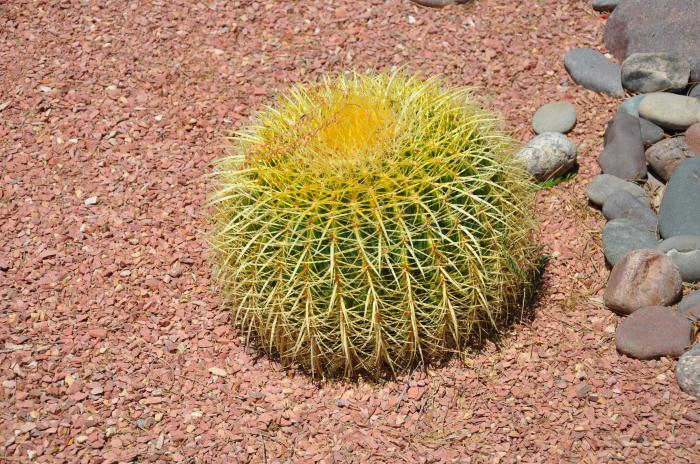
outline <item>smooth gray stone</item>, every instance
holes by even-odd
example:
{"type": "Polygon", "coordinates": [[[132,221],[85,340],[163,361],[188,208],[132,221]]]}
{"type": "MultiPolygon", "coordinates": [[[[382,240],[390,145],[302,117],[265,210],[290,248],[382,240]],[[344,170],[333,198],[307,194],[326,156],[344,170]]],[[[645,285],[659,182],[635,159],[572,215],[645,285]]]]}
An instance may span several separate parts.
{"type": "Polygon", "coordinates": [[[635,92],[646,93],[664,91],[676,92],[684,90],[688,83],[690,72],[690,64],[684,58],[666,53],[635,53],[626,58],[621,66],[622,83],[625,88],[635,92]]]}
{"type": "Polygon", "coordinates": [[[663,140],[653,145],[646,150],[645,155],[645,159],[654,170],[664,181],[668,181],[673,173],[680,163],[687,159],[697,157],[696,153],[689,147],[684,136],[679,136],[663,140]]]}
{"type": "Polygon", "coordinates": [[[620,61],[635,53],[664,52],[684,57],[691,65],[691,81],[700,82],[700,3],[696,0],[623,0],[612,13],[605,24],[604,43],[608,50],[620,61]]]}
{"type": "Polygon", "coordinates": [[[606,259],[608,263],[614,266],[619,260],[631,251],[641,249],[655,249],[658,242],[655,235],[652,231],[643,229],[639,224],[624,218],[610,220],[604,227],[602,235],[603,248],[606,259]]]}
{"type": "Polygon", "coordinates": [[[666,187],[659,211],[659,227],[660,235],[665,238],[681,235],[700,235],[700,158],[692,158],[684,161],[675,169],[666,187]]]}
{"type": "Polygon", "coordinates": [[[689,96],[696,98],[700,98],[700,84],[696,85],[690,90],[690,91],[688,95],[689,96]]]}
{"type": "Polygon", "coordinates": [[[564,134],[570,131],[576,125],[576,107],[568,102],[560,101],[546,104],[538,109],[534,115],[533,120],[533,129],[538,135],[546,132],[555,132],[564,134]]]}
{"type": "Polygon", "coordinates": [[[671,258],[678,267],[684,282],[695,282],[700,281],[700,236],[695,236],[682,235],[669,238],[658,244],[657,249],[671,258]]]}
{"type": "Polygon", "coordinates": [[[660,140],[664,137],[664,132],[662,128],[655,124],[645,119],[639,117],[638,107],[640,102],[646,96],[642,94],[627,99],[619,106],[617,113],[623,113],[640,118],[640,128],[644,145],[648,146],[660,140]]]}
{"type": "Polygon", "coordinates": [[[696,290],[683,298],[678,305],[678,310],[682,312],[686,313],[695,307],[700,307],[700,290],[696,290]]]}
{"type": "Polygon", "coordinates": [[[576,163],[576,147],[574,143],[561,133],[547,132],[538,135],[532,139],[519,151],[514,155],[516,159],[520,160],[529,172],[539,181],[551,179],[565,175],[573,169],[576,163]]]}
{"type": "Polygon", "coordinates": [[[600,52],[596,50],[587,48],[574,48],[567,53],[564,59],[565,68],[575,82],[590,90],[618,97],[624,96],[624,90],[621,83],[621,71],[620,66],[612,62],[600,52]]]}
{"type": "Polygon", "coordinates": [[[700,399],[700,344],[696,344],[682,355],[679,360],[676,367],[676,378],[679,386],[683,391],[700,399]]]}
{"type": "Polygon", "coordinates": [[[616,113],[608,125],[604,135],[604,149],[598,159],[598,163],[605,174],[610,174],[628,180],[640,180],[647,177],[647,168],[644,156],[644,149],[639,118],[623,113],[616,113]]]}
{"type": "Polygon", "coordinates": [[[589,2],[595,11],[606,12],[613,11],[619,4],[623,0],[589,0],[589,2]]]}
{"type": "Polygon", "coordinates": [[[663,129],[657,125],[643,118],[640,118],[640,128],[643,141],[645,146],[649,146],[663,139],[664,135],[663,129]]]}
{"type": "Polygon", "coordinates": [[[691,293],[686,296],[678,303],[677,310],[683,315],[693,322],[700,323],[700,290],[691,293]]]}
{"type": "Polygon", "coordinates": [[[640,117],[639,116],[638,108],[641,101],[646,95],[638,95],[628,98],[622,103],[618,109],[618,112],[623,112],[636,117],[640,117]]]}
{"type": "Polygon", "coordinates": [[[700,111],[700,99],[686,96],[663,92],[647,94],[640,103],[638,108],[640,117],[644,118],[665,129],[676,131],[684,131],[693,124],[698,122],[700,111]]]}
{"type": "Polygon", "coordinates": [[[619,190],[609,195],[604,203],[602,211],[605,217],[610,220],[614,219],[623,218],[627,219],[642,226],[644,230],[656,231],[658,222],[656,214],[649,208],[631,194],[625,191],[619,190]]]}
{"type": "Polygon", "coordinates": [[[595,177],[590,183],[587,188],[586,193],[591,202],[599,206],[603,205],[610,194],[616,191],[626,191],[632,195],[646,206],[650,205],[649,199],[643,187],[633,183],[608,174],[602,174],[595,177]]]}

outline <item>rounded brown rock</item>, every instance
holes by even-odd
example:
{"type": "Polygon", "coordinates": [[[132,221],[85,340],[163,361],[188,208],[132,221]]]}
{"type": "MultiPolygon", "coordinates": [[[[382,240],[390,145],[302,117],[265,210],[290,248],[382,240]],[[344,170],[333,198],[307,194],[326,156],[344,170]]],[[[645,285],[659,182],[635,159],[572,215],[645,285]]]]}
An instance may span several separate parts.
{"type": "Polygon", "coordinates": [[[612,270],[604,296],[604,304],[613,311],[621,314],[628,315],[640,308],[648,306],[668,306],[674,304],[680,299],[682,292],[682,281],[680,271],[672,259],[660,251],[651,249],[638,249],[630,252],[617,262],[612,270]]]}
{"type": "Polygon", "coordinates": [[[622,320],[618,325],[616,332],[616,347],[619,352],[633,358],[644,360],[666,357],[677,358],[682,355],[686,348],[690,345],[693,327],[691,322],[684,316],[674,309],[661,306],[650,306],[641,308],[622,320]]]}

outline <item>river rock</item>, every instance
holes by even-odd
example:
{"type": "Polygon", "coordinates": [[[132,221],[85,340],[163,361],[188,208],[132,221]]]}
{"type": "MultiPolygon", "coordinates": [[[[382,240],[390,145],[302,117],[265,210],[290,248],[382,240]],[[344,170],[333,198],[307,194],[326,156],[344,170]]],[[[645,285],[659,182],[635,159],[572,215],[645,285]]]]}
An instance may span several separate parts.
{"type": "Polygon", "coordinates": [[[649,146],[663,139],[664,135],[663,129],[655,124],[643,118],[640,118],[640,128],[643,142],[645,146],[649,146]]]}
{"type": "Polygon", "coordinates": [[[533,118],[533,129],[537,134],[541,134],[547,132],[567,133],[576,125],[576,107],[568,102],[560,101],[546,104],[537,110],[533,118]]]}
{"type": "Polygon", "coordinates": [[[679,136],[666,139],[655,144],[646,150],[645,154],[645,158],[655,171],[663,180],[667,181],[680,163],[690,158],[699,157],[687,144],[685,137],[679,136]]]}
{"type": "Polygon", "coordinates": [[[695,98],[700,98],[700,84],[698,84],[693,87],[687,95],[695,98]]]}
{"type": "Polygon", "coordinates": [[[700,81],[700,17],[698,0],[623,0],[615,9],[606,23],[604,37],[604,44],[620,62],[635,53],[668,53],[685,58],[691,65],[691,81],[700,81]]]}
{"type": "Polygon", "coordinates": [[[695,157],[684,161],[676,167],[666,187],[659,211],[659,230],[662,237],[667,238],[679,235],[700,235],[700,158],[695,157]]]}
{"type": "Polygon", "coordinates": [[[597,50],[585,48],[574,48],[567,53],[564,60],[565,68],[575,82],[590,90],[597,92],[619,97],[624,96],[624,90],[621,83],[621,71],[620,66],[612,62],[597,50]]]}
{"type": "Polygon", "coordinates": [[[620,190],[612,193],[607,198],[603,206],[602,211],[605,217],[610,220],[614,219],[623,218],[627,219],[642,226],[643,230],[656,231],[658,220],[656,215],[651,209],[628,192],[620,190]]]}
{"type": "Polygon", "coordinates": [[[697,344],[689,350],[682,354],[676,366],[676,378],[679,386],[683,391],[700,399],[700,344],[697,344]]]}
{"type": "Polygon", "coordinates": [[[644,147],[641,134],[640,119],[624,113],[616,113],[606,129],[604,140],[605,145],[603,151],[597,160],[604,174],[614,175],[623,179],[632,180],[639,180],[647,177],[647,169],[644,157],[644,147]]]}
{"type": "Polygon", "coordinates": [[[700,289],[685,296],[678,305],[678,311],[682,314],[686,316],[690,319],[694,321],[700,321],[700,289]]]}
{"type": "Polygon", "coordinates": [[[643,93],[666,91],[682,91],[687,86],[690,73],[690,64],[684,58],[665,53],[635,53],[625,59],[621,67],[622,83],[624,87],[634,92],[643,93]]]}
{"type": "Polygon", "coordinates": [[[642,249],[654,249],[658,243],[656,236],[653,230],[646,229],[637,223],[624,218],[610,220],[603,228],[602,237],[603,249],[606,260],[609,264],[614,266],[623,257],[632,251],[642,249]]]}
{"type": "Polygon", "coordinates": [[[645,205],[649,205],[650,203],[644,188],[638,185],[609,174],[601,174],[592,179],[587,188],[586,193],[591,202],[599,206],[603,205],[609,195],[618,190],[625,191],[629,193],[645,205]]]}
{"type": "Polygon", "coordinates": [[[640,103],[638,108],[640,116],[665,129],[676,131],[684,131],[689,127],[698,121],[700,110],[700,99],[676,94],[662,92],[647,94],[640,103]]]}
{"type": "Polygon", "coordinates": [[[700,156],[700,122],[694,124],[687,129],[685,133],[685,140],[688,146],[696,155],[696,156],[700,156]]]}
{"type": "Polygon", "coordinates": [[[679,270],[672,260],[662,252],[652,249],[639,249],[630,252],[621,259],[612,269],[604,295],[604,304],[613,311],[622,314],[631,314],[640,308],[648,306],[668,306],[674,304],[680,299],[682,290],[682,282],[679,270]]]}
{"type": "Polygon", "coordinates": [[[656,249],[664,253],[671,258],[678,267],[680,271],[683,282],[696,282],[700,281],[700,236],[678,235],[664,240],[657,245],[656,249]]]}
{"type": "Polygon", "coordinates": [[[532,139],[518,152],[514,156],[522,162],[530,173],[539,181],[542,181],[562,176],[566,174],[574,168],[576,161],[576,146],[565,136],[559,133],[549,132],[538,135],[532,139]]]}
{"type": "Polygon", "coordinates": [[[623,354],[636,359],[645,360],[663,357],[679,358],[690,344],[693,327],[689,320],[671,308],[660,306],[647,306],[639,309],[619,322],[616,332],[616,346],[618,351],[623,354]]]}
{"type": "Polygon", "coordinates": [[[618,108],[618,112],[623,112],[636,117],[640,117],[639,116],[638,108],[641,101],[646,95],[637,95],[632,97],[627,98],[618,108]]]}

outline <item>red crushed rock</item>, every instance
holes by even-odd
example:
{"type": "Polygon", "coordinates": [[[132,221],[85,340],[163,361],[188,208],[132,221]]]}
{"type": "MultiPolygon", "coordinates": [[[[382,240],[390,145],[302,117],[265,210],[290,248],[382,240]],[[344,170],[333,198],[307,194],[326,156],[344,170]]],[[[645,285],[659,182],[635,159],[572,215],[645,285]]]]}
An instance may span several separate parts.
{"type": "Polygon", "coordinates": [[[585,185],[599,171],[594,159],[601,149],[604,126],[618,103],[573,85],[563,69],[562,56],[571,46],[601,47],[603,22],[583,0],[520,1],[484,0],[438,10],[420,8],[401,0],[212,1],[24,1],[0,3],[0,167],[0,461],[19,462],[460,462],[699,462],[700,406],[676,386],[672,360],[638,362],[616,354],[613,336],[618,317],[601,307],[601,294],[608,275],[598,243],[602,217],[586,208],[585,185]],[[481,103],[501,112],[521,140],[531,137],[530,117],[542,103],[562,98],[577,104],[580,122],[570,135],[579,144],[581,170],[576,180],[540,193],[538,206],[546,252],[556,257],[548,264],[534,322],[517,325],[497,346],[490,345],[471,359],[381,383],[332,381],[318,383],[248,350],[223,311],[204,256],[205,202],[211,161],[223,155],[223,136],[240,125],[278,89],[331,72],[395,66],[440,75],[453,84],[480,86],[481,103]]]}

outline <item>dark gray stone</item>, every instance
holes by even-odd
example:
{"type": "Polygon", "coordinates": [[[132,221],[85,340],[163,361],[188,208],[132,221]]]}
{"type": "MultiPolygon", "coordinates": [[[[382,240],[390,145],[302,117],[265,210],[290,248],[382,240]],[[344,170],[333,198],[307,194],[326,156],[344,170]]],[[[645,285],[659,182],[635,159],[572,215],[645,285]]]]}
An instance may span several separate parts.
{"type": "Polygon", "coordinates": [[[673,54],[685,58],[691,65],[691,81],[700,81],[700,13],[700,2],[696,0],[623,0],[612,13],[606,24],[604,36],[604,44],[618,60],[623,60],[635,53],[650,53],[657,52],[673,54]]]}
{"type": "Polygon", "coordinates": [[[603,250],[606,259],[609,264],[614,266],[619,260],[630,252],[635,250],[646,249],[655,249],[658,241],[654,232],[628,219],[621,218],[609,221],[605,226],[602,233],[603,250]]]}
{"type": "Polygon", "coordinates": [[[518,152],[514,155],[538,181],[542,181],[562,176],[568,173],[574,168],[576,161],[576,146],[567,137],[559,133],[549,132],[538,135],[532,139],[518,152]]]}
{"type": "Polygon", "coordinates": [[[645,191],[641,186],[608,174],[602,174],[595,177],[590,183],[587,188],[586,193],[591,202],[599,206],[603,205],[610,194],[616,191],[625,191],[629,193],[643,204],[649,206],[649,199],[645,191]]]}
{"type": "Polygon", "coordinates": [[[621,83],[621,73],[620,66],[612,62],[597,50],[585,48],[574,48],[567,53],[564,60],[565,68],[575,82],[590,90],[597,92],[619,97],[624,96],[624,90],[621,83]]]}
{"type": "Polygon", "coordinates": [[[607,127],[604,138],[605,146],[603,151],[597,160],[604,174],[614,175],[620,178],[630,180],[640,180],[647,177],[647,169],[644,157],[644,147],[641,134],[640,119],[624,113],[617,113],[607,127]]]}
{"type": "Polygon", "coordinates": [[[690,148],[686,142],[685,137],[679,136],[663,140],[653,145],[645,151],[645,158],[649,164],[654,170],[663,180],[668,181],[679,164],[687,159],[699,156],[690,148]]]}
{"type": "Polygon", "coordinates": [[[681,235],[700,235],[700,158],[692,158],[684,161],[676,168],[667,185],[661,204],[659,212],[659,227],[660,235],[665,238],[681,235]]]}
{"type": "Polygon", "coordinates": [[[640,126],[642,138],[643,142],[645,146],[649,146],[663,139],[664,135],[663,129],[657,125],[643,118],[640,118],[640,126]]]}
{"type": "Polygon", "coordinates": [[[679,235],[664,240],[657,245],[657,250],[661,251],[671,258],[680,270],[683,281],[688,282],[696,282],[700,281],[700,236],[679,235]]]}
{"type": "Polygon", "coordinates": [[[635,53],[626,58],[621,66],[622,83],[624,87],[634,92],[645,93],[664,91],[683,91],[687,85],[690,73],[690,64],[684,58],[665,53],[635,53]]]}
{"type": "Polygon", "coordinates": [[[605,217],[610,220],[621,218],[627,219],[640,225],[645,230],[656,231],[658,222],[656,214],[649,208],[628,192],[620,190],[609,195],[604,203],[602,211],[605,217]]]}
{"type": "Polygon", "coordinates": [[[640,117],[644,118],[665,129],[673,131],[683,131],[698,121],[700,110],[700,99],[676,94],[661,92],[647,94],[640,103],[638,109],[640,117]]]}
{"type": "Polygon", "coordinates": [[[576,107],[568,102],[560,101],[546,104],[538,109],[534,115],[533,120],[533,129],[537,134],[541,134],[547,132],[567,133],[576,125],[576,107]]]}
{"type": "Polygon", "coordinates": [[[616,332],[616,347],[619,352],[633,358],[644,360],[666,357],[677,358],[682,355],[690,344],[693,328],[691,322],[671,308],[660,306],[648,306],[637,310],[619,323],[616,332]]]}
{"type": "Polygon", "coordinates": [[[689,96],[696,98],[700,98],[700,84],[696,85],[690,90],[690,91],[688,95],[689,96]]]}
{"type": "Polygon", "coordinates": [[[700,344],[697,344],[681,355],[676,367],[676,378],[679,386],[683,391],[700,399],[700,344]]]}
{"type": "Polygon", "coordinates": [[[606,12],[613,11],[618,5],[622,0],[590,0],[589,2],[595,11],[606,12]]]}

